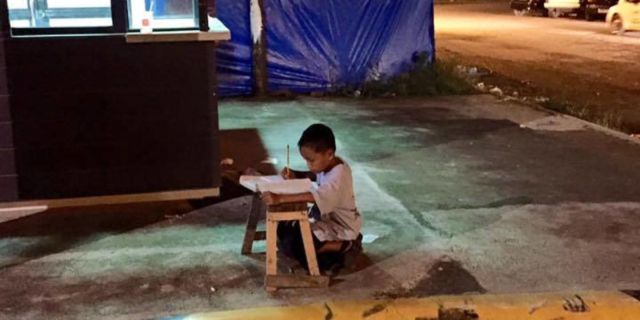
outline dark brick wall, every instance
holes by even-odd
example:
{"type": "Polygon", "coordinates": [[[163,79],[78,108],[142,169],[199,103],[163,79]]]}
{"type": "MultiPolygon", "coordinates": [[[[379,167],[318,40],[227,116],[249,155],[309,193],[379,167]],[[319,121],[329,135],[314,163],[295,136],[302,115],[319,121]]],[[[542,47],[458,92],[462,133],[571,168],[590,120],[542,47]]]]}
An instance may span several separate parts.
{"type": "Polygon", "coordinates": [[[101,37],[8,39],[6,53],[11,90],[10,100],[19,194],[20,199],[55,198],[165,191],[219,186],[218,133],[214,45],[210,43],[175,43],[127,44],[123,36],[99,36],[101,37]]]}
{"type": "Polygon", "coordinates": [[[10,201],[17,200],[17,178],[15,166],[13,136],[9,100],[9,92],[7,84],[7,71],[5,57],[5,41],[9,35],[6,16],[7,12],[6,1],[0,1],[0,201],[10,201]]]}

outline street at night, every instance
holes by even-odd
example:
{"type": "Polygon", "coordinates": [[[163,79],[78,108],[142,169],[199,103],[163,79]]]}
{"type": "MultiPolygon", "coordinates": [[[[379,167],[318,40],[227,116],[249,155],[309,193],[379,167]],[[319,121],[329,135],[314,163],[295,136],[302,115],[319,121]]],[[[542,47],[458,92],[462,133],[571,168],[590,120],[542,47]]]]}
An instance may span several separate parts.
{"type": "Polygon", "coordinates": [[[573,17],[555,19],[546,17],[514,16],[507,2],[496,3],[436,5],[436,43],[439,57],[446,60],[451,59],[459,63],[486,68],[515,83],[511,86],[514,90],[551,98],[550,106],[558,106],[576,116],[586,116],[610,126],[617,126],[629,133],[640,133],[640,32],[629,32],[622,36],[613,35],[603,20],[587,21],[573,17]]]}
{"type": "Polygon", "coordinates": [[[255,320],[350,319],[469,320],[640,320],[640,31],[640,0],[565,0],[215,0],[0,0],[0,320],[79,319],[255,320]]]}

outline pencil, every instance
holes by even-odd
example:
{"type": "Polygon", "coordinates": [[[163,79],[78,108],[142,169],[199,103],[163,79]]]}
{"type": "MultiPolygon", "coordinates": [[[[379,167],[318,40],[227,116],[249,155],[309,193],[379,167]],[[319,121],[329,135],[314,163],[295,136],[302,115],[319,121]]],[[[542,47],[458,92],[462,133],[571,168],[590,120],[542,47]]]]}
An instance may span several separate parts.
{"type": "Polygon", "coordinates": [[[286,158],[287,164],[286,162],[287,169],[289,169],[290,163],[290,148],[288,143],[287,145],[287,151],[286,149],[287,153],[286,158]]]}

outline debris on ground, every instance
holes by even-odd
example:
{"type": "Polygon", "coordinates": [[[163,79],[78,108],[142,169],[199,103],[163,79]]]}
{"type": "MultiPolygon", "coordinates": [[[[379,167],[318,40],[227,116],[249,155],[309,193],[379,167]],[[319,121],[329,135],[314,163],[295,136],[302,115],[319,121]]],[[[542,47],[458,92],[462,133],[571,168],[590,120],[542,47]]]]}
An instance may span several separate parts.
{"type": "Polygon", "coordinates": [[[222,165],[233,165],[234,163],[234,159],[230,158],[224,158],[226,159],[222,159],[220,163],[222,165]]]}
{"type": "Polygon", "coordinates": [[[468,78],[474,78],[484,76],[490,74],[490,71],[485,69],[481,69],[477,66],[473,66],[469,67],[461,65],[457,65],[455,69],[455,70],[458,74],[459,75],[468,78]]]}
{"type": "Polygon", "coordinates": [[[538,103],[546,103],[550,101],[551,100],[547,97],[542,96],[538,96],[534,98],[534,101],[538,103]]]}
{"type": "Polygon", "coordinates": [[[565,299],[565,304],[563,305],[563,309],[567,311],[577,313],[581,313],[588,312],[590,309],[588,305],[581,296],[576,294],[571,298],[565,299]]]}
{"type": "Polygon", "coordinates": [[[530,310],[529,311],[529,315],[531,315],[541,308],[545,306],[546,304],[546,300],[537,303],[531,306],[530,310]]]}
{"type": "Polygon", "coordinates": [[[185,215],[186,214],[167,214],[163,216],[165,219],[174,220],[178,220],[182,219],[185,215]]]}
{"type": "MultiPolygon", "coordinates": [[[[529,80],[517,80],[507,79],[500,77],[488,69],[478,66],[467,66],[460,64],[455,66],[455,72],[460,76],[478,91],[484,93],[488,93],[500,98],[501,101],[510,102],[516,101],[521,103],[538,105],[558,111],[558,109],[553,107],[558,104],[547,96],[536,94],[534,83],[529,80]]],[[[578,130],[582,130],[583,126],[574,121],[560,121],[563,125],[558,125],[553,121],[549,122],[547,118],[543,120],[521,125],[522,128],[528,128],[538,130],[569,131],[578,130]]],[[[588,118],[587,115],[580,114],[574,110],[571,114],[580,118],[588,118]]],[[[596,121],[592,121],[611,128],[610,120],[605,119],[606,124],[596,121]]],[[[562,105],[564,109],[571,108],[570,106],[562,105]]],[[[593,92],[597,95],[601,94],[598,90],[593,92]]]]}
{"type": "Polygon", "coordinates": [[[455,70],[459,75],[464,76],[471,76],[469,77],[477,76],[478,72],[478,71],[477,67],[469,67],[461,65],[457,65],[455,68],[455,70]]]}
{"type": "Polygon", "coordinates": [[[458,74],[466,79],[467,82],[473,86],[477,90],[484,93],[489,93],[498,97],[502,98],[501,100],[506,102],[515,101],[527,103],[527,102],[532,103],[542,104],[550,102],[548,97],[534,96],[529,95],[526,88],[532,85],[530,81],[526,80],[521,81],[516,85],[499,81],[500,86],[495,83],[495,79],[491,77],[493,71],[476,66],[471,66],[457,65],[455,69],[458,74]],[[488,83],[485,81],[491,81],[488,83]]]}
{"type": "Polygon", "coordinates": [[[480,319],[476,311],[472,309],[450,308],[449,309],[441,307],[438,311],[438,320],[473,320],[480,319]]]}
{"type": "Polygon", "coordinates": [[[169,293],[175,290],[174,286],[167,284],[161,286],[160,291],[163,293],[169,293]]]}
{"type": "Polygon", "coordinates": [[[490,93],[498,96],[502,96],[503,95],[503,91],[498,87],[494,87],[490,90],[489,91],[490,93]]]}

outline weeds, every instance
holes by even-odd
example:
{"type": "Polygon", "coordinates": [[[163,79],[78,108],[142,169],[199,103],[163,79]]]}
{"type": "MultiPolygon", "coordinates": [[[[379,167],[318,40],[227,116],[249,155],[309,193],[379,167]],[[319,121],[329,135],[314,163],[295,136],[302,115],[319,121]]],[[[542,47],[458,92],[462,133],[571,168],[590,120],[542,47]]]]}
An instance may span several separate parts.
{"type": "Polygon", "coordinates": [[[364,84],[361,90],[361,94],[366,97],[423,96],[461,95],[474,93],[475,91],[471,84],[458,74],[455,69],[455,64],[448,62],[439,60],[434,63],[430,62],[426,55],[421,55],[416,59],[414,67],[409,71],[386,80],[371,81],[364,84]]]}
{"type": "Polygon", "coordinates": [[[563,103],[559,103],[553,100],[549,100],[548,102],[542,104],[542,106],[548,109],[573,116],[608,128],[624,132],[633,132],[633,128],[624,122],[623,116],[619,112],[612,110],[603,111],[593,106],[588,105],[580,106],[571,104],[567,102],[563,103]]]}

